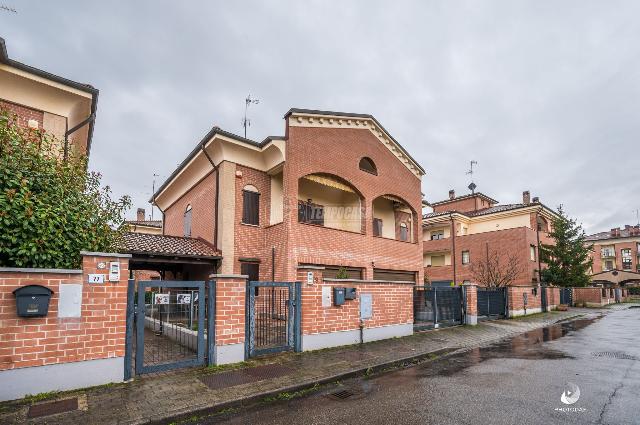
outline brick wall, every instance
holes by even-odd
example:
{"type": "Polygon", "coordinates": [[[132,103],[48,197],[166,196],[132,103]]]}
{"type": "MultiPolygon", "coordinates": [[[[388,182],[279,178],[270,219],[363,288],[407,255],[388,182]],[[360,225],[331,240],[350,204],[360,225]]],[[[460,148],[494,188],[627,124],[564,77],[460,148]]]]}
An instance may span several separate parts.
{"type": "Polygon", "coordinates": [[[246,282],[244,279],[230,279],[216,277],[216,345],[225,345],[241,343],[245,342],[245,304],[246,282]]]}
{"type": "MultiPolygon", "coordinates": [[[[471,270],[471,264],[462,264],[462,251],[469,251],[471,262],[483,261],[486,257],[487,245],[490,254],[497,252],[504,265],[510,255],[516,255],[522,267],[522,271],[514,281],[512,285],[531,285],[533,278],[537,276],[538,261],[531,261],[530,252],[530,245],[537,246],[537,240],[536,231],[525,227],[515,228],[455,237],[456,253],[455,257],[456,271],[456,283],[460,284],[466,280],[472,282],[476,281],[471,270]]],[[[453,280],[453,266],[425,267],[425,273],[431,281],[442,280],[453,280]]],[[[423,251],[428,252],[436,252],[445,249],[451,250],[451,239],[428,241],[423,241],[423,251]]],[[[538,254],[536,248],[536,259],[538,254]]]]}
{"type": "Polygon", "coordinates": [[[5,101],[0,99],[0,110],[5,110],[12,114],[17,115],[17,124],[21,127],[26,129],[31,128],[27,125],[29,120],[33,120],[37,121],[38,125],[37,129],[43,130],[44,112],[30,108],[5,101]]]}
{"type": "Polygon", "coordinates": [[[601,242],[594,246],[590,257],[593,259],[593,265],[592,267],[593,273],[599,273],[604,271],[604,264],[605,260],[609,260],[609,258],[603,259],[601,255],[601,250],[603,246],[614,246],[615,258],[611,258],[615,265],[615,268],[619,270],[623,270],[622,261],[622,249],[631,249],[631,269],[627,270],[637,272],[638,270],[638,240],[626,241],[617,241],[609,240],[611,241],[601,242]]]}
{"type": "MultiPolygon", "coordinates": [[[[585,288],[573,288],[573,300],[574,304],[579,303],[587,303],[587,305],[602,305],[607,304],[607,297],[602,295],[603,288],[591,287],[587,287],[585,288]]],[[[608,295],[609,294],[608,289],[605,289],[605,293],[608,295]]]]}
{"type": "Polygon", "coordinates": [[[83,273],[61,272],[14,272],[0,271],[0,370],[4,370],[124,356],[125,336],[128,259],[122,258],[83,256],[83,273]],[[33,284],[45,286],[53,291],[47,317],[21,318],[17,316],[15,296],[12,292],[19,287],[33,284]],[[57,318],[58,310],[59,288],[61,284],[83,284],[82,297],[81,318],[57,318]],[[98,262],[107,262],[119,260],[121,269],[121,279],[118,283],[106,282],[102,284],[87,284],[87,273],[107,273],[107,269],[97,270],[98,262]]]}
{"type": "Polygon", "coordinates": [[[526,304],[527,314],[530,310],[537,309],[539,312],[541,308],[541,289],[536,287],[528,286],[511,286],[507,288],[508,292],[508,296],[509,312],[517,312],[524,311],[525,307],[524,300],[524,293],[527,297],[527,306],[526,304]],[[536,290],[534,295],[534,289],[536,290]]]}
{"type": "Polygon", "coordinates": [[[413,324],[413,285],[409,284],[368,282],[348,282],[326,281],[322,279],[322,272],[318,270],[313,270],[316,281],[314,285],[307,285],[306,280],[307,270],[299,270],[299,280],[303,282],[302,287],[302,334],[307,335],[360,329],[360,294],[371,294],[373,302],[373,314],[371,319],[364,320],[364,329],[390,325],[413,324]],[[343,306],[322,307],[322,290],[323,286],[334,287],[357,287],[357,298],[353,300],[346,300],[343,306]]]}
{"type": "Polygon", "coordinates": [[[346,265],[364,268],[367,280],[373,277],[373,267],[417,272],[418,280],[422,282],[422,252],[420,220],[421,204],[421,180],[414,175],[367,129],[349,129],[294,127],[287,126],[286,161],[283,174],[284,192],[284,219],[288,234],[289,254],[286,280],[293,280],[296,276],[296,264],[309,263],[333,265],[346,265]],[[364,213],[365,233],[343,231],[304,224],[297,221],[298,178],[314,173],[325,173],[339,177],[350,183],[360,195],[364,213]],[[381,195],[391,195],[403,200],[414,211],[413,239],[417,243],[410,243],[373,237],[372,202],[381,195]],[[370,157],[377,166],[378,176],[359,170],[359,162],[363,156],[370,157]]]}
{"type": "Polygon", "coordinates": [[[166,235],[177,236],[184,236],[184,214],[189,203],[192,208],[191,237],[195,238],[199,237],[204,239],[210,243],[213,243],[214,235],[215,199],[216,173],[213,171],[201,180],[169,207],[164,211],[164,231],[166,235]]]}

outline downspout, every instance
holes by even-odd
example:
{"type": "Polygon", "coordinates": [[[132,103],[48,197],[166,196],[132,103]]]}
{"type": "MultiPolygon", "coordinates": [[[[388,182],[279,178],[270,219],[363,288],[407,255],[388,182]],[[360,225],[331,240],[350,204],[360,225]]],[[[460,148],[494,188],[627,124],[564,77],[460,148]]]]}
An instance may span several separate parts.
{"type": "Polygon", "coordinates": [[[64,135],[64,160],[66,161],[68,158],[68,136],[72,134],[81,128],[89,123],[94,121],[96,117],[96,113],[92,113],[84,120],[69,130],[66,131],[64,135]]]}
{"type": "Polygon", "coordinates": [[[216,249],[218,248],[218,224],[219,188],[219,166],[216,166],[212,159],[207,152],[205,148],[205,143],[201,144],[201,149],[204,154],[213,167],[213,170],[216,174],[216,193],[214,203],[214,227],[213,244],[216,249]]]}
{"type": "Polygon", "coordinates": [[[456,269],[456,252],[455,241],[456,235],[453,217],[451,212],[449,215],[451,222],[451,226],[452,248],[452,253],[453,275],[453,280],[455,286],[457,280],[456,269]]]}
{"type": "Polygon", "coordinates": [[[542,282],[541,271],[540,241],[540,232],[538,222],[540,209],[538,209],[535,214],[536,220],[535,227],[536,225],[537,249],[538,275],[538,281],[539,281],[538,285],[540,289],[540,293],[541,301],[545,301],[543,306],[541,302],[541,308],[542,312],[547,311],[548,299],[546,298],[546,289],[542,282]],[[544,294],[541,292],[545,292],[544,294]]]}

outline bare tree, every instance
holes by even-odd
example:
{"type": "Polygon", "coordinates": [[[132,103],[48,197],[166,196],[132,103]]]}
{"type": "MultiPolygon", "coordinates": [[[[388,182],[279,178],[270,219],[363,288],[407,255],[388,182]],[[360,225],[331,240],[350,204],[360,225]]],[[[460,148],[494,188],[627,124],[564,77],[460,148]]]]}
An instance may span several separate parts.
{"type": "Polygon", "coordinates": [[[490,253],[487,248],[486,258],[482,260],[472,261],[470,265],[471,273],[478,284],[489,287],[503,287],[511,285],[516,278],[522,273],[524,268],[520,259],[516,254],[500,255],[496,250],[490,253]]]}

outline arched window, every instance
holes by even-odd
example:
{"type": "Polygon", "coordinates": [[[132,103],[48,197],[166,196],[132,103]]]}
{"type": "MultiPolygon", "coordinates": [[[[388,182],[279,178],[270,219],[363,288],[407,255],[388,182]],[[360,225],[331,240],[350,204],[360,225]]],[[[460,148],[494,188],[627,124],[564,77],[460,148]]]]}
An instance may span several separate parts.
{"type": "Polygon", "coordinates": [[[371,158],[367,157],[363,157],[360,161],[359,166],[360,170],[367,172],[374,175],[377,175],[377,169],[375,164],[371,158]]]}
{"type": "Polygon", "coordinates": [[[184,236],[186,237],[190,237],[191,235],[192,212],[192,207],[189,203],[185,209],[183,224],[184,236]]]}
{"type": "Polygon", "coordinates": [[[259,200],[260,194],[255,186],[248,185],[243,188],[243,210],[242,223],[247,224],[259,226],[259,200]]]}

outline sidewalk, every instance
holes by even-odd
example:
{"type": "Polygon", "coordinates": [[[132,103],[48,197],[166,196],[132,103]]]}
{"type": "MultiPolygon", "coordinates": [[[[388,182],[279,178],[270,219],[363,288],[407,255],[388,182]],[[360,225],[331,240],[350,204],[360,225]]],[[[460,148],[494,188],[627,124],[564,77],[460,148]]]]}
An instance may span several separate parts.
{"type": "MultiPolygon", "coordinates": [[[[386,369],[453,351],[485,345],[580,315],[602,314],[607,310],[574,308],[569,311],[544,313],[510,320],[483,322],[477,326],[463,326],[424,332],[407,337],[304,353],[288,353],[264,359],[252,360],[241,365],[241,369],[207,368],[186,369],[158,374],[142,376],[131,382],[71,392],[59,395],[58,399],[70,399],[74,407],[77,399],[78,410],[30,419],[27,417],[30,404],[24,401],[11,402],[0,405],[0,423],[92,424],[134,424],[188,417],[200,413],[216,411],[242,402],[255,401],[284,392],[290,392],[364,373],[386,369]]],[[[36,402],[46,408],[48,400],[36,402]]]]}

